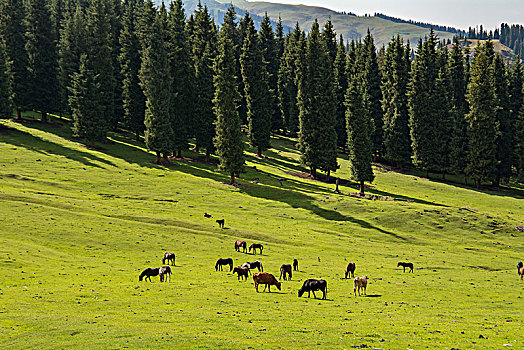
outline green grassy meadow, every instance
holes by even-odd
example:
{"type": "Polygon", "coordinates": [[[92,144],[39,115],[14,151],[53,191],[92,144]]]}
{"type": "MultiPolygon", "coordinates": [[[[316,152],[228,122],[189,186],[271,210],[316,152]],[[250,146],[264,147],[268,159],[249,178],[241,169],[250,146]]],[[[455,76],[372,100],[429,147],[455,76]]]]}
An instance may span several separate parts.
{"type": "MultiPolygon", "coordinates": [[[[409,201],[363,200],[349,195],[356,187],[341,186],[342,194],[333,193],[334,185],[290,175],[301,170],[293,139],[275,138],[267,159],[257,159],[252,149],[247,149],[247,165],[238,187],[227,186],[228,176],[216,171],[216,165],[200,161],[204,156],[186,151],[187,160],[174,162],[170,167],[153,165],[154,156],[128,134],[110,134],[109,142],[92,151],[80,140],[72,139],[68,125],[55,119],[49,124],[4,122],[12,129],[0,135],[0,349],[60,349],[64,348],[115,349],[165,348],[238,349],[347,349],[357,346],[387,349],[455,348],[474,349],[524,348],[521,332],[524,312],[523,285],[516,272],[516,261],[524,259],[524,236],[513,228],[524,221],[524,190],[485,191],[394,172],[378,166],[370,193],[409,201]],[[258,259],[278,278],[280,265],[299,259],[300,268],[291,281],[283,281],[282,290],[256,294],[252,279],[241,281],[227,271],[215,272],[216,259],[232,257],[237,265],[258,259]],[[147,267],[159,267],[164,251],[174,251],[178,260],[170,283],[138,282],[138,274],[147,267]],[[306,278],[322,278],[328,280],[328,300],[298,298],[297,291],[306,278]],[[354,296],[352,279],[344,280],[344,270],[349,261],[357,262],[356,276],[369,275],[368,296],[354,296]],[[264,243],[264,254],[255,256],[234,251],[235,239],[264,243]],[[416,270],[411,275],[396,267],[398,261],[413,261],[416,270]],[[214,219],[226,220],[226,229],[219,229],[214,219]],[[202,217],[205,211],[213,215],[212,219],[202,217]],[[280,187],[279,176],[287,179],[280,187]]],[[[348,178],[348,162],[342,158],[336,176],[348,178]]]]}

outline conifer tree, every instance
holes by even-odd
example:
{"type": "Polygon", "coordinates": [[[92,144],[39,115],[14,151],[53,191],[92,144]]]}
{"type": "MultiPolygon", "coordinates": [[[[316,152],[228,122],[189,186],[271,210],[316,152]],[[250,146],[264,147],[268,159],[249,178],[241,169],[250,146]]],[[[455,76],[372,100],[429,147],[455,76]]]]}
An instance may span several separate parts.
{"type": "Polygon", "coordinates": [[[440,107],[436,102],[435,86],[439,73],[439,67],[436,49],[437,39],[432,29],[430,35],[423,43],[420,39],[417,50],[417,54],[412,66],[411,75],[408,91],[409,121],[413,155],[413,164],[426,172],[426,177],[428,176],[428,172],[438,167],[438,156],[434,150],[439,148],[437,144],[441,141],[437,139],[438,120],[440,107]]]}
{"type": "Polygon", "coordinates": [[[269,88],[269,92],[266,98],[267,100],[270,116],[271,130],[276,131],[280,130],[283,126],[278,105],[277,91],[278,89],[278,82],[279,60],[277,43],[275,39],[275,35],[271,26],[271,22],[266,13],[262,20],[258,39],[264,67],[266,72],[266,77],[269,88]]]}
{"type": "Polygon", "coordinates": [[[111,34],[109,10],[107,4],[107,0],[101,1],[92,1],[86,11],[86,18],[87,36],[86,41],[88,57],[95,74],[99,76],[99,89],[96,91],[99,96],[98,100],[101,103],[104,116],[104,128],[107,129],[112,126],[113,118],[113,114],[115,109],[114,102],[114,82],[113,61],[111,41],[111,34]]]}
{"type": "Polygon", "coordinates": [[[87,51],[85,43],[86,32],[85,21],[83,10],[79,4],[74,7],[72,2],[68,2],[65,7],[60,34],[60,40],[58,44],[58,75],[59,97],[59,112],[70,112],[69,105],[69,88],[71,85],[71,78],[72,74],[78,71],[80,59],[81,55],[87,51]]]}
{"type": "Polygon", "coordinates": [[[126,0],[123,5],[122,29],[120,33],[120,51],[119,62],[121,69],[120,74],[122,78],[122,88],[123,118],[125,126],[134,133],[137,141],[140,139],[140,134],[144,129],[145,107],[145,97],[140,84],[139,73],[141,65],[141,58],[140,54],[141,48],[141,42],[139,36],[139,30],[136,18],[141,14],[142,2],[139,0],[126,0]]]}
{"type": "Polygon", "coordinates": [[[317,169],[325,170],[328,174],[338,168],[336,150],[335,113],[336,109],[334,97],[333,74],[329,56],[327,52],[326,43],[321,39],[318,22],[314,21],[308,38],[303,61],[300,68],[300,74],[298,80],[298,100],[300,128],[299,133],[299,149],[301,153],[301,163],[310,169],[311,175],[315,177],[317,169]]]}
{"type": "MultiPolygon", "coordinates": [[[[520,109],[522,108],[524,101],[523,85],[524,71],[522,63],[520,61],[520,57],[518,57],[517,62],[513,63],[513,65],[509,73],[509,87],[510,99],[511,119],[515,125],[515,136],[513,142],[514,155],[513,158],[513,166],[518,170],[518,159],[522,157],[518,154],[519,150],[517,149],[518,135],[517,137],[520,109]]],[[[523,176],[524,179],[524,173],[523,176]]]]}
{"type": "Polygon", "coordinates": [[[182,157],[182,150],[188,149],[189,125],[193,118],[193,107],[195,103],[195,88],[193,83],[194,77],[193,63],[191,57],[187,33],[185,27],[186,20],[183,5],[181,0],[176,0],[171,2],[169,14],[169,57],[173,82],[173,95],[174,99],[173,116],[174,147],[177,152],[178,157],[182,157]]]}
{"type": "Polygon", "coordinates": [[[22,112],[30,108],[32,100],[28,65],[29,65],[27,52],[25,48],[26,41],[25,32],[26,31],[24,22],[25,18],[24,8],[24,4],[22,0],[5,0],[0,2],[0,37],[4,40],[6,52],[6,57],[9,64],[10,86],[13,98],[12,101],[17,111],[17,120],[22,118],[22,112]]]}
{"type": "Polygon", "coordinates": [[[26,3],[26,37],[27,39],[25,47],[28,55],[28,61],[29,77],[31,93],[31,107],[36,110],[40,111],[42,121],[47,121],[47,113],[53,111],[56,107],[58,86],[57,75],[57,59],[55,37],[51,20],[51,15],[49,9],[45,0],[28,0],[26,3]]]}
{"type": "Polygon", "coordinates": [[[493,64],[494,82],[494,89],[497,106],[496,118],[499,129],[499,133],[496,142],[497,171],[494,180],[494,185],[498,186],[501,180],[508,181],[512,174],[513,154],[514,124],[512,119],[510,98],[509,91],[509,83],[503,58],[498,54],[494,58],[493,64]]]}
{"type": "Polygon", "coordinates": [[[408,122],[407,89],[409,80],[410,64],[410,54],[409,43],[405,46],[402,38],[398,35],[391,40],[386,49],[384,55],[382,87],[382,106],[384,118],[384,145],[385,151],[384,155],[385,159],[396,164],[398,168],[410,163],[411,149],[408,122]]]}
{"type": "Polygon", "coordinates": [[[72,83],[69,89],[69,101],[73,122],[73,135],[79,137],[85,137],[90,141],[91,147],[95,147],[95,140],[100,140],[105,138],[106,132],[104,125],[103,107],[100,102],[100,96],[98,93],[99,87],[99,76],[95,74],[90,61],[86,54],[82,54],[80,60],[79,71],[72,74],[72,83]]]}
{"type": "Polygon", "coordinates": [[[346,100],[345,104],[347,108],[346,116],[347,138],[347,146],[349,153],[350,170],[351,176],[355,181],[359,182],[360,188],[360,193],[364,194],[365,190],[364,181],[372,182],[374,178],[372,167],[373,148],[372,135],[372,122],[367,112],[363,95],[356,79],[351,79],[346,95],[346,100]]]}
{"type": "Polygon", "coordinates": [[[524,106],[523,106],[517,116],[515,123],[515,163],[518,175],[516,180],[520,183],[524,183],[524,106]]]}
{"type": "Polygon", "coordinates": [[[109,125],[114,130],[118,130],[119,123],[123,122],[124,115],[123,104],[123,95],[122,84],[123,78],[121,75],[120,59],[119,58],[121,50],[120,43],[120,35],[122,28],[122,0],[108,0],[107,5],[110,28],[109,44],[111,48],[113,78],[111,83],[113,91],[112,90],[113,102],[113,110],[109,117],[109,125]]]}
{"type": "Polygon", "coordinates": [[[216,28],[209,14],[206,6],[199,5],[194,14],[192,26],[192,34],[190,40],[192,43],[192,53],[195,70],[195,83],[197,94],[197,102],[195,106],[195,115],[193,127],[196,143],[195,150],[203,146],[206,150],[206,157],[207,159],[214,150],[213,139],[215,134],[213,106],[212,100],[214,96],[213,77],[213,61],[216,56],[216,28]]]}
{"type": "Polygon", "coordinates": [[[450,156],[450,170],[455,173],[463,174],[466,167],[467,149],[467,126],[465,118],[468,108],[465,96],[466,95],[467,83],[466,70],[463,51],[460,45],[458,37],[455,36],[450,54],[448,65],[448,70],[450,79],[451,99],[451,112],[453,120],[453,129],[451,135],[450,156]]]}
{"type": "Polygon", "coordinates": [[[466,171],[467,175],[475,180],[478,188],[482,181],[490,181],[494,179],[496,174],[496,140],[499,132],[496,120],[497,103],[495,93],[494,85],[493,58],[491,50],[487,43],[484,45],[478,45],[475,51],[473,63],[470,74],[470,81],[468,85],[467,98],[469,105],[469,112],[466,116],[466,120],[468,124],[468,155],[466,171]]]}
{"type": "Polygon", "coordinates": [[[216,116],[216,134],[214,141],[216,149],[220,162],[220,170],[228,172],[231,178],[230,184],[235,184],[235,175],[241,172],[244,161],[243,156],[243,147],[240,117],[237,110],[237,105],[240,98],[237,87],[235,74],[236,70],[234,53],[233,49],[234,45],[228,36],[224,35],[220,37],[220,44],[219,53],[214,65],[214,84],[215,90],[213,102],[214,106],[213,109],[216,116]]]}
{"type": "Polygon", "coordinates": [[[242,77],[243,77],[244,93],[247,107],[248,135],[250,143],[253,147],[257,148],[257,155],[262,157],[262,152],[270,147],[271,107],[271,102],[270,91],[268,81],[268,74],[265,67],[261,50],[261,46],[254,25],[253,21],[250,16],[247,24],[246,33],[240,58],[242,77]]]}
{"type": "Polygon", "coordinates": [[[161,14],[157,14],[153,23],[151,35],[147,39],[146,46],[143,51],[140,75],[141,86],[146,98],[145,127],[145,140],[147,148],[156,153],[156,163],[160,164],[162,154],[166,159],[173,149],[173,135],[171,115],[172,101],[172,80],[170,74],[168,55],[166,48],[165,35],[166,25],[161,14]]]}
{"type": "Polygon", "coordinates": [[[329,55],[331,64],[333,65],[337,54],[337,39],[331,19],[331,17],[329,17],[325,24],[321,35],[326,44],[328,55],[329,55]]]}
{"type": "Polygon", "coordinates": [[[293,32],[287,36],[284,50],[279,70],[278,83],[278,96],[280,109],[284,127],[284,132],[289,132],[293,135],[297,134],[299,124],[298,119],[297,96],[297,83],[298,63],[303,54],[304,42],[302,38],[302,32],[297,22],[293,32]]]}
{"type": "Polygon", "coordinates": [[[5,45],[2,39],[0,37],[0,119],[4,119],[10,117],[13,111],[12,106],[12,96],[11,89],[8,72],[6,52],[5,45]]]}
{"type": "Polygon", "coordinates": [[[344,149],[347,143],[346,116],[345,97],[348,87],[348,80],[349,78],[346,69],[346,51],[342,35],[341,34],[334,64],[335,94],[336,106],[336,122],[335,129],[337,136],[337,146],[344,149]]]}
{"type": "Polygon", "coordinates": [[[381,88],[381,74],[378,68],[376,49],[372,35],[369,30],[364,40],[361,51],[362,61],[362,74],[363,94],[367,112],[372,119],[373,151],[374,157],[381,157],[383,154],[383,114],[381,106],[382,95],[381,88]]]}

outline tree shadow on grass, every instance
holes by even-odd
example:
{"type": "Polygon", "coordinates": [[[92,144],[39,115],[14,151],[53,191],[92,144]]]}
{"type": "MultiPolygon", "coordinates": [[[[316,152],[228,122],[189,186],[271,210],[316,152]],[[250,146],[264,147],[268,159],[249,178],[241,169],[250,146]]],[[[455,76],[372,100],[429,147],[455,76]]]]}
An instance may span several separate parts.
{"type": "Polygon", "coordinates": [[[2,141],[8,144],[19,147],[25,148],[43,155],[47,155],[51,154],[65,157],[71,160],[82,163],[86,166],[90,166],[99,168],[103,168],[98,164],[93,162],[98,162],[112,166],[116,166],[113,163],[105,159],[99,157],[91,153],[73,149],[48,141],[20,130],[15,130],[10,132],[10,135],[3,137],[2,141]]]}

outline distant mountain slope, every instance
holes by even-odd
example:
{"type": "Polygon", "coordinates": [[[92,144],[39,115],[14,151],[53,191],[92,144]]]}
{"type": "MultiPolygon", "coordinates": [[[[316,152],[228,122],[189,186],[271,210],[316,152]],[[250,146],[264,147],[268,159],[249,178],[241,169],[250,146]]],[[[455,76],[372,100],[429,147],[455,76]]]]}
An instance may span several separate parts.
{"type": "MultiPolygon", "coordinates": [[[[279,4],[264,2],[250,2],[243,0],[217,0],[224,4],[228,4],[232,2],[236,7],[247,10],[252,14],[262,16],[266,11],[272,19],[276,21],[280,15],[284,24],[289,27],[293,27],[297,21],[303,29],[308,30],[316,18],[322,26],[330,16],[337,34],[342,34],[345,39],[359,38],[365,36],[369,28],[375,39],[377,46],[387,43],[392,37],[398,34],[402,35],[405,39],[409,39],[413,47],[420,37],[424,37],[428,33],[428,29],[409,23],[399,23],[386,19],[373,16],[356,16],[352,14],[345,14],[321,7],[312,6],[279,4]]],[[[442,39],[452,38],[454,34],[442,31],[436,31],[437,35],[442,39]]],[[[202,0],[202,3],[217,2],[214,0],[202,0]]],[[[347,11],[351,11],[350,7],[347,11]]]]}

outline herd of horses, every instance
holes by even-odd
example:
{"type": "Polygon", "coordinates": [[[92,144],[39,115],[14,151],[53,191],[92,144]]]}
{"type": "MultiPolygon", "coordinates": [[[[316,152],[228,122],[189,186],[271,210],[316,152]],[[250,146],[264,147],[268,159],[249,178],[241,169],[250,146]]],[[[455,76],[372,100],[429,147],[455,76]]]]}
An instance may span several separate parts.
{"type": "MultiPolygon", "coordinates": [[[[223,271],[223,266],[229,266],[229,272],[236,273],[239,281],[241,278],[246,281],[254,268],[259,271],[252,275],[257,293],[259,292],[258,287],[261,284],[265,284],[264,293],[267,288],[270,293],[271,286],[276,286],[278,290],[281,290],[281,284],[273,274],[264,271],[262,262],[258,260],[250,262],[246,262],[240,266],[233,267],[234,263],[233,258],[219,258],[215,265],[215,271],[223,271]]],[[[151,277],[159,276],[161,282],[170,282],[172,272],[170,264],[175,265],[175,254],[167,251],[162,259],[162,264],[169,264],[155,268],[146,268],[139,276],[139,281],[148,280],[151,282],[151,277]]],[[[366,295],[368,276],[358,277],[354,277],[356,266],[356,262],[349,262],[346,267],[344,275],[346,280],[349,277],[353,278],[354,295],[366,295]]],[[[316,299],[315,291],[321,291],[323,294],[322,300],[327,298],[327,281],[320,279],[307,279],[297,293],[299,298],[307,291],[309,299],[311,292],[316,299]]],[[[298,260],[294,259],[292,264],[283,264],[280,268],[280,279],[287,280],[291,280],[293,271],[298,271],[298,260]]],[[[396,267],[402,267],[404,273],[408,267],[408,272],[413,273],[413,263],[409,262],[398,262],[396,267]]],[[[235,243],[235,249],[238,253],[241,248],[246,252],[247,243],[238,239],[235,243]]],[[[521,282],[524,278],[524,265],[522,261],[517,262],[517,269],[521,282]]],[[[250,246],[249,252],[253,248],[254,255],[256,254],[255,247],[262,253],[263,247],[261,244],[255,243],[250,246]]]]}

